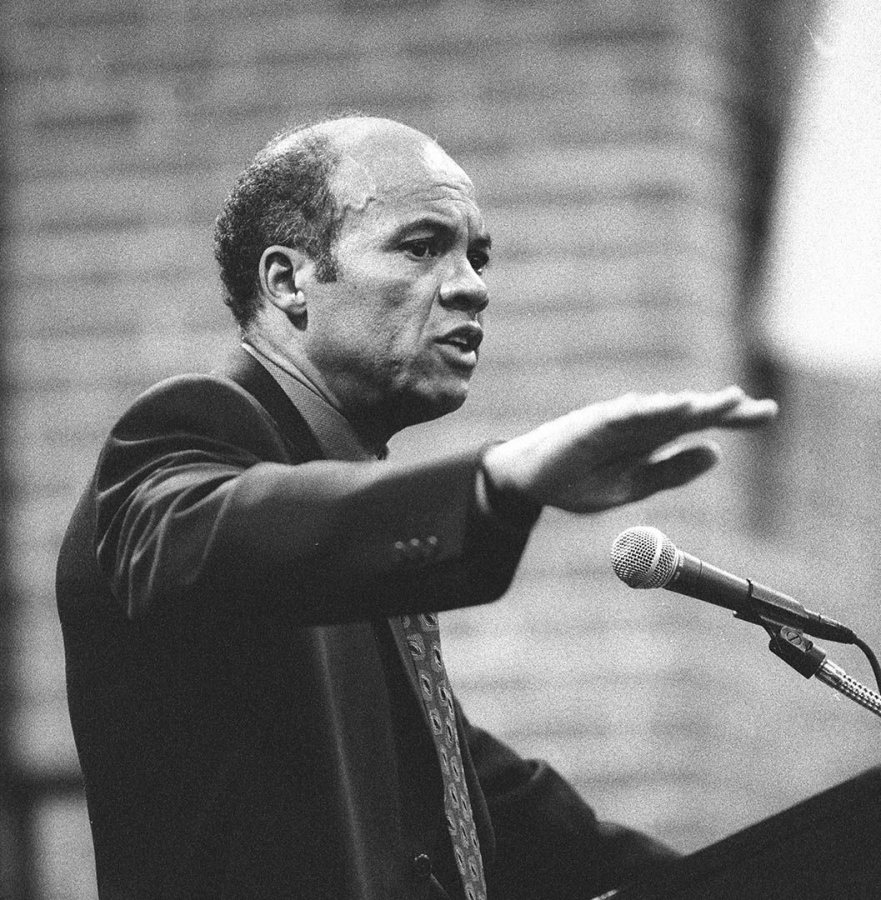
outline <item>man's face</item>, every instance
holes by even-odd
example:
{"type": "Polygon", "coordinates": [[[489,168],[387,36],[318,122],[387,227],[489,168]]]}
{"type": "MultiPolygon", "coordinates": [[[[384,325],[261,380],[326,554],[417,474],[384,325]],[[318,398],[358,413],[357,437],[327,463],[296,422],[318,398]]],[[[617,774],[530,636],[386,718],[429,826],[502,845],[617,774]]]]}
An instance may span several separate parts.
{"type": "Polygon", "coordinates": [[[463,171],[433,143],[394,133],[345,154],[334,180],[334,190],[344,215],[335,250],[338,275],[336,282],[312,284],[308,307],[308,354],[346,413],[381,415],[391,431],[453,411],[464,402],[478,358],[478,347],[482,337],[481,314],[488,300],[482,273],[488,261],[489,238],[469,180],[463,171]]]}

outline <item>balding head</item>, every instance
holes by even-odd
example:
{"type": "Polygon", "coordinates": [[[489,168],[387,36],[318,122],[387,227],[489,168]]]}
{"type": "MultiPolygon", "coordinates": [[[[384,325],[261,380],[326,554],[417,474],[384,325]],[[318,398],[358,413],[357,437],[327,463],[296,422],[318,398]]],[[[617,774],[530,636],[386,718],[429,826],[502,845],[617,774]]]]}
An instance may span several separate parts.
{"type": "Polygon", "coordinates": [[[285,155],[304,142],[317,141],[325,145],[333,160],[333,167],[329,177],[332,194],[341,218],[348,210],[361,210],[381,196],[391,196],[407,188],[428,169],[434,179],[439,171],[447,171],[456,182],[471,186],[466,174],[433,139],[411,127],[390,119],[366,116],[349,116],[322,122],[281,136],[266,148],[269,153],[285,155]]]}
{"type": "Polygon", "coordinates": [[[380,167],[401,154],[431,152],[446,155],[435,141],[418,130],[397,121],[385,118],[359,115],[330,119],[283,132],[272,140],[261,154],[274,155],[283,155],[306,143],[316,141],[324,142],[339,159],[348,158],[354,160],[375,160],[380,167]]]}
{"type": "Polygon", "coordinates": [[[413,142],[416,146],[428,142],[434,143],[432,139],[415,129],[398,121],[386,118],[363,115],[352,115],[328,119],[287,130],[274,137],[267,145],[264,152],[284,153],[304,139],[320,138],[329,140],[339,152],[357,152],[357,147],[370,144],[379,145],[389,142],[413,142]]]}
{"type": "Polygon", "coordinates": [[[215,254],[226,291],[224,298],[241,327],[247,328],[260,308],[258,267],[264,248],[275,244],[300,249],[318,262],[320,275],[330,282],[337,276],[332,247],[345,216],[364,210],[380,196],[391,196],[404,189],[426,169],[448,168],[451,179],[471,187],[466,175],[431,137],[394,120],[368,116],[347,116],[289,129],[273,138],[239,177],[215,225],[215,254]]]}

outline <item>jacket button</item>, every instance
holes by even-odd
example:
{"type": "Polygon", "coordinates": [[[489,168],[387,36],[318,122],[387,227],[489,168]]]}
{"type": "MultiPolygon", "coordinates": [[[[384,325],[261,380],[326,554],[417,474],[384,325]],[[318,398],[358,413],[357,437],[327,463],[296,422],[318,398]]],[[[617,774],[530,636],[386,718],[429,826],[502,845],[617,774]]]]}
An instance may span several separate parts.
{"type": "Polygon", "coordinates": [[[438,547],[438,540],[434,535],[424,540],[417,537],[412,538],[406,541],[399,541],[395,542],[393,549],[396,560],[401,563],[418,565],[424,563],[437,553],[438,547]]]}
{"type": "Polygon", "coordinates": [[[423,879],[427,879],[432,874],[432,865],[430,857],[424,853],[420,853],[413,858],[413,869],[416,876],[423,879]]]}

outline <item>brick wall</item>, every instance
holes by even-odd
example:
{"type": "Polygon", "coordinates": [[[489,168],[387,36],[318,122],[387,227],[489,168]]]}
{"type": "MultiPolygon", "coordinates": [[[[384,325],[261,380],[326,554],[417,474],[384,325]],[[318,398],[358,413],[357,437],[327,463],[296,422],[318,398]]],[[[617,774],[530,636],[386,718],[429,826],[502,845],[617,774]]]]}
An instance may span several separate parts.
{"type": "MultiPolygon", "coordinates": [[[[355,2],[58,0],[40,3],[5,1],[2,41],[5,193],[2,277],[5,329],[7,528],[13,654],[4,734],[7,765],[39,777],[77,773],[64,700],[62,653],[52,598],[54,559],[65,523],[109,425],[141,389],[164,375],[211,366],[235,338],[218,291],[210,248],[210,225],[232,177],[281,125],[352,107],[398,118],[437,136],[474,177],[495,238],[488,340],[472,398],[454,418],[398,437],[393,452],[418,454],[513,433],[583,402],[634,389],[717,386],[738,378],[742,362],[743,267],[751,252],[749,224],[755,192],[750,98],[755,93],[750,5],[670,0],[355,2]]],[[[683,546],[766,581],[800,577],[798,547],[752,539],[745,527],[751,445],[744,439],[725,436],[726,465],[696,487],[591,521],[545,513],[510,597],[491,608],[452,614],[447,623],[448,655],[466,710],[524,751],[548,757],[584,791],[602,814],[651,829],[684,850],[694,849],[863,768],[871,725],[771,659],[761,635],[686,601],[633,594],[613,579],[606,558],[619,530],[642,521],[658,524],[683,546]],[[847,739],[794,740],[830,731],[847,739]]],[[[93,898],[84,808],[77,791],[41,800],[33,820],[38,896],[93,898]]]]}

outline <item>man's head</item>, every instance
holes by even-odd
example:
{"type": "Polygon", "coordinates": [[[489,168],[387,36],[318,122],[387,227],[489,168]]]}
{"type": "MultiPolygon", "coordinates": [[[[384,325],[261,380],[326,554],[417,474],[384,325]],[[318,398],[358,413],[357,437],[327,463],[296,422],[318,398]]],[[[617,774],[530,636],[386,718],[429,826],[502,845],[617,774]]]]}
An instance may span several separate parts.
{"type": "Polygon", "coordinates": [[[271,210],[276,224],[254,229],[247,241],[248,269],[223,270],[225,285],[251,285],[247,301],[250,317],[238,316],[247,334],[272,341],[275,350],[296,364],[317,372],[331,399],[355,423],[386,437],[403,426],[432,418],[457,408],[465,399],[482,335],[480,317],[488,299],[481,274],[488,261],[489,240],[469,177],[432,139],[399,123],[367,116],[327,121],[282,135],[260,154],[238,184],[218,223],[218,258],[224,268],[235,229],[227,223],[271,210]],[[270,202],[258,200],[249,186],[277,171],[303,171],[307,157],[312,170],[307,182],[279,181],[270,202]],[[291,210],[284,239],[280,241],[285,201],[291,210]]]}

